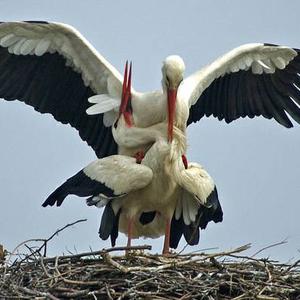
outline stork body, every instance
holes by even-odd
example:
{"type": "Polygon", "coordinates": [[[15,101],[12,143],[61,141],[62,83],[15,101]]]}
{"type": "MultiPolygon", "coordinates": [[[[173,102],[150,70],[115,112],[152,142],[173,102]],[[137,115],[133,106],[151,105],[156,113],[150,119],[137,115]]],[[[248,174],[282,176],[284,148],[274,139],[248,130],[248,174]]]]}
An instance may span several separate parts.
{"type": "MultiPolygon", "coordinates": [[[[153,178],[150,184],[143,189],[135,192],[119,200],[123,202],[120,218],[120,230],[128,235],[128,246],[131,239],[139,236],[152,237],[165,234],[163,253],[168,253],[170,244],[173,248],[177,247],[181,235],[185,232],[186,241],[191,244],[197,244],[199,240],[199,227],[204,229],[209,221],[222,222],[222,210],[218,200],[216,189],[213,180],[199,164],[183,162],[182,157],[186,152],[185,124],[188,116],[188,109],[179,103],[175,111],[174,124],[181,125],[183,129],[173,126],[172,131],[172,139],[168,148],[161,145],[168,145],[166,123],[162,123],[146,128],[128,127],[121,123],[125,118],[120,119],[117,126],[113,129],[114,137],[121,148],[132,149],[132,140],[139,148],[134,149],[140,151],[152,142],[150,148],[142,162],[153,170],[153,178]],[[145,225],[140,222],[139,218],[144,212],[156,212],[153,220],[145,225]],[[213,195],[213,204],[207,200],[213,195]],[[205,222],[203,216],[202,211],[206,212],[205,222]]],[[[116,215],[118,209],[114,209],[116,215]]]]}

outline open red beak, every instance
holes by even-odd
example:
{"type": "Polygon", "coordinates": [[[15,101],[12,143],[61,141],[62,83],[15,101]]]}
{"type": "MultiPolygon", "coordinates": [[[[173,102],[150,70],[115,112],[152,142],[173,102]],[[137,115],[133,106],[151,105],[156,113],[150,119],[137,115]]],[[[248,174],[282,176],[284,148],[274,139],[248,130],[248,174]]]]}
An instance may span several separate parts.
{"type": "Polygon", "coordinates": [[[122,91],[121,103],[119,111],[119,118],[123,113],[125,121],[128,127],[131,127],[133,122],[132,121],[132,117],[131,96],[131,80],[132,68],[132,64],[130,61],[129,74],[128,73],[128,61],[126,61],[124,76],[122,91]]]}
{"type": "Polygon", "coordinates": [[[175,112],[176,107],[177,89],[168,89],[167,93],[168,103],[168,140],[170,143],[173,139],[173,131],[175,112]]]}

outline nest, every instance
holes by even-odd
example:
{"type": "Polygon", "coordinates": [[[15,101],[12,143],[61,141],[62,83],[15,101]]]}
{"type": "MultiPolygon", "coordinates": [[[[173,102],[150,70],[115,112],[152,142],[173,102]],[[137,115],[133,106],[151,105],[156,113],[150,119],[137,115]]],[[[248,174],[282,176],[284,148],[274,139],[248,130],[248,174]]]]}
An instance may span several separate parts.
{"type": "MultiPolygon", "coordinates": [[[[53,257],[46,257],[46,245],[53,236],[47,239],[38,239],[43,245],[37,248],[27,247],[29,254],[18,254],[18,258],[11,262],[14,252],[7,254],[0,265],[0,299],[134,299],[263,299],[267,300],[280,299],[300,299],[300,260],[291,265],[283,264],[266,259],[258,259],[242,255],[243,251],[249,249],[250,245],[246,245],[230,251],[215,253],[194,253],[182,255],[174,254],[167,257],[147,253],[151,246],[128,247],[117,247],[100,251],[53,257]],[[113,255],[113,251],[126,251],[125,255],[113,255]]],[[[18,246],[27,245],[29,241],[25,241],[18,246]]]]}

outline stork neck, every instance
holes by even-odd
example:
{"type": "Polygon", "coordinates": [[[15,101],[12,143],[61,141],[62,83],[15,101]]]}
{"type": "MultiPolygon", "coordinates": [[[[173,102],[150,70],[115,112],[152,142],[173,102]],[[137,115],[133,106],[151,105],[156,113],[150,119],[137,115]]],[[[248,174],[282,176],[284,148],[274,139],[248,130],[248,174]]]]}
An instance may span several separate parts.
{"type": "Polygon", "coordinates": [[[170,145],[170,149],[169,154],[166,161],[166,171],[174,180],[176,182],[180,184],[181,180],[180,178],[181,174],[181,171],[185,169],[185,167],[182,161],[182,155],[186,153],[187,146],[186,145],[186,137],[185,132],[181,130],[177,127],[175,125],[174,130],[174,134],[173,139],[170,145]]]}

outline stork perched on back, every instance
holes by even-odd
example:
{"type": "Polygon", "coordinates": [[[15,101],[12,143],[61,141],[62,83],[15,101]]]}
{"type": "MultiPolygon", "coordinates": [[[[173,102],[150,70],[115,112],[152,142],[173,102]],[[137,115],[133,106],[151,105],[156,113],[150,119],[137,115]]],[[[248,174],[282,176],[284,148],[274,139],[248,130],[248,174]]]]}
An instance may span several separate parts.
{"type": "Polygon", "coordinates": [[[169,253],[169,247],[176,248],[183,233],[188,244],[194,245],[199,242],[199,228],[204,229],[210,221],[221,222],[223,215],[214,183],[210,176],[200,165],[194,163],[188,164],[183,159],[186,148],[185,133],[176,127],[168,127],[168,132],[172,133],[172,141],[167,139],[166,123],[161,123],[145,128],[135,128],[131,108],[131,70],[129,74],[128,85],[127,84],[127,64],[126,64],[121,105],[119,115],[115,122],[113,134],[116,140],[123,142],[118,145],[125,149],[136,149],[131,153],[147,153],[138,161],[123,155],[115,155],[95,161],[69,179],[52,193],[42,206],[61,204],[68,194],[74,194],[78,196],[90,197],[87,201],[88,205],[105,206],[99,233],[101,238],[106,239],[110,236],[113,246],[119,230],[129,235],[127,246],[131,246],[131,238],[146,237],[157,237],[165,234],[163,254],[169,253]]]}
{"type": "MultiPolygon", "coordinates": [[[[9,22],[0,24],[0,97],[9,100],[18,99],[32,106],[39,112],[52,114],[55,119],[63,123],[68,123],[79,131],[80,137],[93,148],[99,158],[119,153],[134,155],[140,147],[139,142],[124,140],[124,136],[120,135],[118,143],[125,146],[118,146],[112,133],[112,126],[118,118],[121,103],[122,87],[122,75],[110,64],[72,27],[61,23],[36,22],[9,22]],[[128,142],[132,143],[132,147],[125,147],[128,142]],[[90,107],[88,101],[94,104],[90,107]],[[86,109],[91,115],[86,114],[86,109]]],[[[177,56],[168,57],[163,64],[162,90],[148,93],[139,93],[132,89],[132,116],[135,127],[139,129],[162,123],[167,119],[167,140],[171,143],[173,139],[173,125],[184,133],[187,126],[205,116],[213,116],[228,123],[239,118],[261,116],[269,119],[273,118],[282,125],[289,128],[293,126],[288,115],[300,124],[300,83],[298,74],[300,70],[299,50],[288,47],[268,44],[248,44],[235,49],[183,80],[184,65],[182,59],[177,56]]],[[[145,151],[154,143],[152,134],[151,140],[145,151]]],[[[127,130],[124,126],[119,129],[127,130]]]]}

